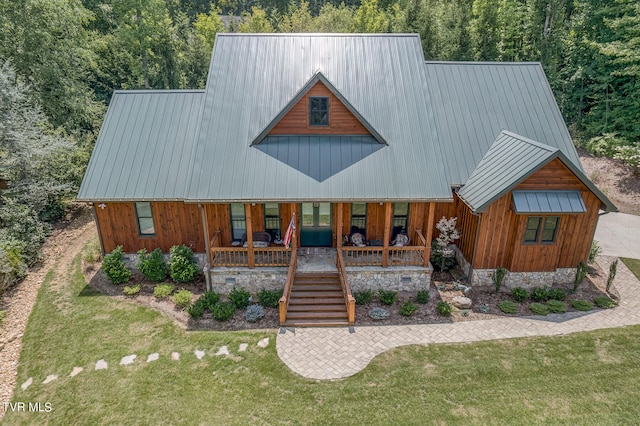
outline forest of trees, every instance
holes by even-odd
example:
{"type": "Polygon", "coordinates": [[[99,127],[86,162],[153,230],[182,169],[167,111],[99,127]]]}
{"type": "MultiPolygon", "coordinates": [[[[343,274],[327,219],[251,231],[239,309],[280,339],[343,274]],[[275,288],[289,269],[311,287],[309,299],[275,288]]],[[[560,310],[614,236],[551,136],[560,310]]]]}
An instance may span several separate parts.
{"type": "Polygon", "coordinates": [[[399,32],[420,34],[426,60],[541,61],[575,141],[599,155],[618,156],[637,169],[640,159],[640,4],[635,0],[361,0],[312,0],[306,1],[263,0],[0,0],[0,183],[8,183],[8,188],[0,191],[0,289],[19,278],[37,258],[37,247],[46,235],[50,223],[61,217],[64,201],[74,198],[113,89],[163,89],[204,88],[216,32],[399,32]]]}

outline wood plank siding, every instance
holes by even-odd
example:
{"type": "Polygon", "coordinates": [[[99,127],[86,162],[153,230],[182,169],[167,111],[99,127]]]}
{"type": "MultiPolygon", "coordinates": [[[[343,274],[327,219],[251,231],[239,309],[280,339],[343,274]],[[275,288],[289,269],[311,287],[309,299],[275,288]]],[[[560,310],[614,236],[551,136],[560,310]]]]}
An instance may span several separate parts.
{"type": "Polygon", "coordinates": [[[110,252],[118,245],[122,245],[125,252],[134,253],[143,248],[150,251],[158,247],[164,252],[168,252],[172,245],[183,244],[191,247],[196,252],[204,252],[205,248],[202,226],[201,214],[197,205],[180,202],[152,202],[151,205],[155,229],[155,236],[140,236],[135,211],[134,203],[105,203],[105,209],[98,208],[98,204],[94,204],[96,219],[105,252],[110,252]]]}
{"type": "Polygon", "coordinates": [[[277,135],[308,134],[318,135],[335,134],[351,135],[362,134],[371,134],[360,122],[328,88],[323,83],[319,81],[302,97],[272,129],[268,134],[277,135]],[[316,96],[329,98],[329,126],[309,126],[309,97],[314,97],[316,96]]]}

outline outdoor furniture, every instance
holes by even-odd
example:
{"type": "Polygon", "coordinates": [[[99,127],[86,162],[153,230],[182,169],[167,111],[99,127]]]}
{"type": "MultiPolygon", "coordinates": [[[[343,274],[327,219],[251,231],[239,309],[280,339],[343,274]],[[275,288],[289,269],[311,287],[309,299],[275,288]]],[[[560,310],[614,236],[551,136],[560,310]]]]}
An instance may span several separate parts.
{"type": "MultiPolygon", "coordinates": [[[[259,248],[262,247],[268,247],[271,242],[271,235],[267,232],[253,232],[253,247],[259,248]]],[[[248,247],[247,234],[245,233],[242,238],[241,243],[243,247],[248,247]]]]}

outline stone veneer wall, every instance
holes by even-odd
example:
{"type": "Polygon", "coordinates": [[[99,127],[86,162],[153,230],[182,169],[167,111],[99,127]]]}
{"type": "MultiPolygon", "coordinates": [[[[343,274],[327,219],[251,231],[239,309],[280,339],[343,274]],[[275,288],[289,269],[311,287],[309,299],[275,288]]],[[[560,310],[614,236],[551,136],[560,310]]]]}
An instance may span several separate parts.
{"type": "Polygon", "coordinates": [[[254,294],[258,293],[261,289],[274,290],[283,289],[285,284],[288,270],[286,267],[277,267],[269,268],[263,267],[251,269],[238,267],[236,268],[214,268],[211,274],[211,281],[213,290],[218,293],[227,294],[235,287],[245,289],[254,294]]]}
{"type": "Polygon", "coordinates": [[[376,291],[379,289],[398,291],[414,291],[428,289],[430,286],[433,269],[430,265],[428,268],[418,267],[391,267],[387,268],[369,267],[347,267],[346,271],[351,291],[354,292],[370,289],[376,291]]]}
{"type": "MultiPolygon", "coordinates": [[[[541,286],[550,286],[556,283],[569,283],[575,281],[576,272],[576,268],[557,268],[556,271],[536,272],[509,272],[505,278],[503,285],[506,288],[513,288],[517,287],[530,288],[541,286]]],[[[494,286],[492,278],[495,269],[472,269],[472,275],[469,280],[472,286],[494,286]]],[[[471,265],[466,259],[457,247],[455,247],[456,259],[467,277],[471,269],[471,265]]]]}

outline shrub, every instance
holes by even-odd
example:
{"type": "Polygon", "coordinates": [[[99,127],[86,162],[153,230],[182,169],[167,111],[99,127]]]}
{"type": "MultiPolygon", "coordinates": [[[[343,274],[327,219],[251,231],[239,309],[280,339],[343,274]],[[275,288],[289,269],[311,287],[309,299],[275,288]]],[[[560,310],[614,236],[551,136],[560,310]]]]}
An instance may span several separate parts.
{"type": "Polygon", "coordinates": [[[567,295],[566,291],[562,288],[550,288],[547,293],[548,297],[548,299],[559,301],[563,301],[566,299],[567,295]]]}
{"type": "Polygon", "coordinates": [[[492,275],[492,279],[494,283],[496,291],[498,293],[500,289],[504,279],[509,271],[506,268],[500,267],[496,269],[492,275]]]}
{"type": "Polygon", "coordinates": [[[615,261],[611,263],[609,270],[609,274],[607,279],[606,288],[606,292],[608,293],[610,292],[610,288],[615,278],[617,271],[618,261],[620,260],[616,259],[615,261]]]}
{"type": "Polygon", "coordinates": [[[420,290],[417,292],[417,296],[416,298],[417,302],[421,304],[425,304],[429,302],[430,297],[430,293],[428,289],[424,289],[426,290],[420,290]]]}
{"type": "Polygon", "coordinates": [[[263,288],[258,294],[259,301],[262,306],[267,307],[275,308],[279,306],[279,301],[283,294],[283,289],[277,290],[267,290],[263,288]]]}
{"type": "Polygon", "coordinates": [[[549,308],[544,304],[536,302],[534,302],[529,304],[529,310],[536,315],[545,316],[549,313],[549,308]]]}
{"type": "Polygon", "coordinates": [[[508,314],[516,314],[518,311],[518,306],[515,302],[509,301],[503,301],[498,304],[498,308],[499,308],[501,312],[508,314]]]}
{"type": "Polygon", "coordinates": [[[250,322],[256,322],[260,319],[264,317],[264,310],[262,306],[257,304],[254,304],[249,306],[245,312],[245,319],[250,322]]]}
{"type": "Polygon", "coordinates": [[[157,248],[150,253],[147,253],[146,249],[142,248],[138,253],[138,261],[136,262],[136,266],[147,279],[154,282],[160,282],[165,280],[167,276],[167,269],[161,249],[157,248]]]}
{"type": "Polygon", "coordinates": [[[203,306],[211,311],[212,311],[214,307],[220,300],[220,295],[216,293],[212,290],[211,290],[203,293],[203,294],[198,300],[198,301],[202,300],[203,306]]]}
{"type": "Polygon", "coordinates": [[[631,167],[634,174],[639,176],[640,172],[640,146],[636,144],[632,145],[628,145],[620,146],[616,147],[613,157],[615,159],[621,160],[631,167]]]}
{"type": "Polygon", "coordinates": [[[547,307],[551,313],[563,313],[567,312],[567,305],[565,302],[558,300],[549,300],[546,304],[547,307]]]}
{"type": "Polygon", "coordinates": [[[449,245],[461,237],[459,230],[456,227],[457,217],[452,217],[447,220],[444,216],[436,223],[436,227],[439,231],[439,236],[435,239],[436,245],[436,251],[441,258],[439,260],[439,266],[441,271],[446,271],[455,265],[455,251],[449,248],[449,245]],[[448,259],[451,259],[453,263],[451,267],[447,267],[448,259]]]}
{"type": "Polygon", "coordinates": [[[448,303],[443,301],[439,301],[436,307],[438,313],[443,316],[450,316],[453,311],[453,306],[448,303]]]}
{"type": "Polygon", "coordinates": [[[417,305],[410,301],[407,301],[401,304],[399,313],[403,316],[410,316],[414,314],[417,311],[418,307],[417,305]]]}
{"type": "Polygon", "coordinates": [[[481,312],[479,313],[488,314],[490,310],[488,305],[483,303],[479,305],[478,310],[481,312]]]}
{"type": "Polygon", "coordinates": [[[187,311],[192,318],[195,319],[199,319],[204,313],[206,309],[206,304],[205,304],[203,299],[201,298],[187,308],[187,311]]]}
{"type": "Polygon", "coordinates": [[[26,275],[27,267],[22,255],[23,251],[21,247],[24,243],[14,240],[0,242],[0,297],[4,292],[5,290],[16,283],[26,275]]]}
{"type": "Polygon", "coordinates": [[[571,302],[572,307],[577,310],[580,311],[589,311],[593,309],[593,305],[591,302],[584,300],[575,300],[571,302]]]}
{"type": "Polygon", "coordinates": [[[546,286],[544,287],[536,287],[531,290],[531,299],[535,302],[539,302],[539,303],[547,301],[549,298],[548,290],[546,286]]]}
{"type": "Polygon", "coordinates": [[[381,289],[379,289],[378,293],[378,297],[381,303],[387,305],[393,305],[397,299],[398,293],[394,291],[389,290],[389,291],[381,289]]]}
{"type": "Polygon", "coordinates": [[[168,264],[171,277],[175,282],[189,282],[194,281],[198,273],[198,266],[192,250],[188,247],[184,245],[170,247],[170,256],[168,264]]]}
{"type": "Polygon", "coordinates": [[[173,284],[167,283],[163,283],[156,286],[153,291],[155,297],[159,299],[164,299],[169,297],[174,290],[175,288],[173,284]]]}
{"type": "Polygon", "coordinates": [[[364,305],[368,303],[372,300],[373,296],[373,293],[371,289],[365,289],[365,290],[354,292],[353,295],[355,299],[356,304],[360,305],[364,305]]]}
{"type": "Polygon", "coordinates": [[[83,256],[84,261],[88,263],[95,263],[99,261],[102,257],[101,252],[101,248],[100,243],[98,238],[92,238],[86,245],[84,249],[83,256]]]}
{"type": "Polygon", "coordinates": [[[594,297],[593,302],[596,306],[602,309],[608,309],[612,308],[616,306],[616,303],[608,297],[603,295],[604,296],[598,296],[594,297]]]}
{"type": "Polygon", "coordinates": [[[126,282],[131,278],[131,273],[124,263],[124,254],[122,246],[117,246],[112,252],[104,256],[104,259],[102,265],[102,270],[110,281],[114,284],[118,285],[126,282]]]}
{"type": "Polygon", "coordinates": [[[176,292],[173,296],[173,301],[179,308],[184,309],[190,306],[192,302],[192,292],[188,290],[184,289],[180,289],[180,290],[176,292]]]}
{"type": "Polygon", "coordinates": [[[522,302],[528,298],[529,296],[529,292],[525,289],[521,287],[515,287],[517,288],[513,288],[511,292],[512,296],[516,302],[522,302]]]}
{"type": "Polygon", "coordinates": [[[597,241],[593,239],[588,257],[588,264],[593,264],[595,261],[596,257],[600,254],[602,250],[597,241]]]}
{"type": "Polygon", "coordinates": [[[250,294],[248,290],[242,289],[238,289],[234,286],[232,290],[230,291],[229,296],[230,301],[234,304],[235,308],[240,309],[246,308],[250,303],[250,294]]]}
{"type": "Polygon", "coordinates": [[[123,293],[127,296],[133,296],[138,295],[141,289],[141,285],[139,284],[135,284],[137,285],[129,286],[125,286],[123,289],[123,293]]]}
{"type": "Polygon", "coordinates": [[[5,316],[5,311],[0,310],[0,326],[1,326],[4,320],[5,316]]]}
{"type": "Polygon", "coordinates": [[[211,311],[213,318],[218,321],[227,321],[234,315],[236,308],[234,304],[230,302],[221,302],[216,304],[211,311]]]}
{"type": "Polygon", "coordinates": [[[576,272],[576,276],[574,282],[573,291],[575,292],[586,277],[588,271],[588,267],[586,263],[585,262],[581,260],[577,266],[576,272]]]}
{"type": "Polygon", "coordinates": [[[605,133],[603,135],[591,138],[585,143],[585,147],[592,155],[597,156],[613,157],[616,152],[617,148],[625,145],[625,140],[619,137],[614,133],[605,133]]]}
{"type": "Polygon", "coordinates": [[[376,320],[380,320],[385,319],[389,317],[389,312],[385,309],[377,307],[376,307],[369,310],[368,314],[372,319],[376,320]]]}

